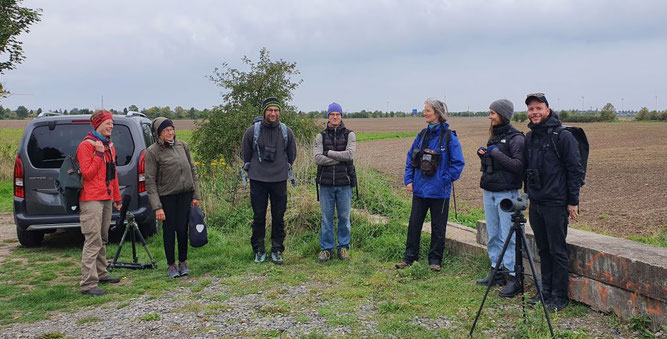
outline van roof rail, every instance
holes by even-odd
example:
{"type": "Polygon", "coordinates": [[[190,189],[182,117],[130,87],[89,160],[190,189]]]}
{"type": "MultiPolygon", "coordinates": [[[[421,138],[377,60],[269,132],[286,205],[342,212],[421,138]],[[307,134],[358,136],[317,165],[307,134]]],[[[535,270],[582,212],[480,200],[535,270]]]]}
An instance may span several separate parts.
{"type": "Polygon", "coordinates": [[[147,118],[147,115],[143,113],[135,111],[128,111],[126,114],[126,116],[131,117],[135,116],[139,116],[142,117],[147,118]]]}
{"type": "Polygon", "coordinates": [[[61,116],[64,114],[57,112],[41,112],[37,117],[37,118],[53,116],[61,116]]]}

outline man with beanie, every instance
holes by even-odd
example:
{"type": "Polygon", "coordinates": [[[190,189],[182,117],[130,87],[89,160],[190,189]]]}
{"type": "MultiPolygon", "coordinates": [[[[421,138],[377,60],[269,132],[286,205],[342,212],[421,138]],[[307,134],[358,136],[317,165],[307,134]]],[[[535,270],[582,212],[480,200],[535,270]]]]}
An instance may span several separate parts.
{"type": "MultiPolygon", "coordinates": [[[[546,96],[542,93],[528,94],[525,101],[529,122],[528,127],[532,130],[526,135],[527,162],[526,173],[527,191],[530,202],[529,211],[529,220],[534,233],[541,263],[542,285],[545,301],[549,310],[556,311],[563,309],[568,305],[569,280],[568,267],[569,258],[566,241],[568,217],[574,220],[578,217],[579,192],[583,182],[584,173],[577,141],[570,131],[563,129],[556,113],[550,109],[546,96]]],[[[535,302],[540,299],[537,295],[529,302],[535,302]]]]}
{"type": "Polygon", "coordinates": [[[287,127],[279,120],[282,106],[279,100],[273,96],[264,100],[261,105],[260,111],[263,115],[263,120],[249,127],[244,134],[242,145],[242,155],[244,162],[244,168],[247,172],[250,180],[250,193],[251,203],[254,215],[253,220],[251,242],[255,257],[255,262],[260,263],[266,260],[264,240],[267,209],[269,198],[271,202],[272,227],[271,234],[271,260],[276,264],[283,264],[284,240],[285,236],[284,225],[284,215],[287,204],[287,180],[296,156],[296,145],[292,130],[287,127]]]}
{"type": "Polygon", "coordinates": [[[511,213],[501,211],[500,202],[504,199],[515,199],[519,197],[519,190],[522,186],[524,167],[524,153],[525,139],[522,133],[512,126],[510,122],[514,111],[512,103],[504,98],[493,102],[490,106],[489,119],[491,123],[489,137],[486,146],[478,148],[478,154],[482,162],[480,186],[483,190],[483,199],[487,233],[488,237],[487,246],[491,267],[487,276],[476,283],[482,285],[506,285],[498,294],[502,297],[513,297],[522,292],[520,281],[516,276],[515,261],[515,236],[512,237],[502,258],[499,257],[512,224],[511,213]],[[499,260],[501,263],[495,276],[493,273],[499,260]]]}
{"type": "Polygon", "coordinates": [[[317,165],[316,185],[319,187],[318,191],[322,214],[321,229],[319,239],[320,246],[319,261],[324,262],[331,258],[335,243],[334,232],[334,210],[337,210],[338,224],[337,235],[338,245],[336,246],[338,259],[343,260],[349,259],[350,223],[349,219],[353,189],[357,185],[356,174],[353,160],[356,149],[356,137],[354,132],[346,128],[342,120],[343,111],[340,104],[333,102],[328,106],[327,115],[328,120],[327,127],[316,136],[314,151],[314,160],[317,165]]]}

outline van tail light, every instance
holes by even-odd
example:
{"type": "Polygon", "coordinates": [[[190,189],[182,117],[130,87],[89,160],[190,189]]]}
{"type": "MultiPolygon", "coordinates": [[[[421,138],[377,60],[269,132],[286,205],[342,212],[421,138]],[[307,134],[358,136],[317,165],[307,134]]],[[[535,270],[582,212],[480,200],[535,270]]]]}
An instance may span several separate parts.
{"type": "Polygon", "coordinates": [[[146,150],[142,150],[139,157],[137,169],[138,175],[138,193],[141,193],[146,192],[145,175],[145,154],[146,150]]]}
{"type": "Polygon", "coordinates": [[[25,198],[24,179],[24,170],[22,162],[19,156],[17,155],[14,168],[14,196],[20,198],[25,198]]]}

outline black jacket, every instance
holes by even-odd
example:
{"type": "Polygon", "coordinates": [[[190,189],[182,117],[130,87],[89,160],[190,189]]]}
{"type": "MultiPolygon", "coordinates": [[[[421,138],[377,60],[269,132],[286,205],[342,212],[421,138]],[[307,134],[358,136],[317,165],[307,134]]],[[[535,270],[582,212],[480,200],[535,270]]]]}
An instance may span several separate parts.
{"type": "Polygon", "coordinates": [[[549,118],[541,124],[536,125],[530,122],[528,126],[531,130],[526,138],[527,168],[526,174],[530,176],[531,169],[536,169],[539,173],[539,181],[541,188],[531,187],[529,178],[527,190],[529,199],[534,202],[545,205],[579,205],[579,192],[585,173],[582,164],[577,141],[569,131],[563,130],[557,135],[547,135],[551,132],[562,125],[555,111],[551,111],[549,118]],[[554,150],[554,144],[558,149],[561,160],[554,150]]]}
{"type": "Polygon", "coordinates": [[[518,189],[522,187],[525,163],[524,159],[525,139],[522,133],[515,128],[510,124],[502,126],[494,127],[494,136],[487,141],[487,146],[495,145],[497,147],[481,157],[482,165],[482,175],[480,181],[480,187],[488,191],[497,192],[518,189]]]}

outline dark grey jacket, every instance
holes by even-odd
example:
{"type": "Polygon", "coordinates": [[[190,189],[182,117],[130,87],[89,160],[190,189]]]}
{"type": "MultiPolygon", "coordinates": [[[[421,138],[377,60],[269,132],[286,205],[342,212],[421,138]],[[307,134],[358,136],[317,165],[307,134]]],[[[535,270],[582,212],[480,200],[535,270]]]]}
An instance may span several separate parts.
{"type": "Polygon", "coordinates": [[[248,173],[248,177],[253,180],[264,182],[278,182],[287,180],[289,166],[294,163],[296,156],[296,145],[293,132],[289,127],[287,128],[288,142],[287,148],[285,145],[282,133],[278,122],[270,124],[264,120],[261,124],[261,131],[259,137],[258,144],[260,152],[263,156],[268,153],[273,148],[275,151],[274,161],[269,161],[265,160],[259,161],[257,150],[253,147],[254,125],[250,126],[246,131],[243,137],[242,148],[242,156],[244,163],[249,163],[248,173]]]}

